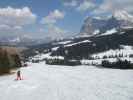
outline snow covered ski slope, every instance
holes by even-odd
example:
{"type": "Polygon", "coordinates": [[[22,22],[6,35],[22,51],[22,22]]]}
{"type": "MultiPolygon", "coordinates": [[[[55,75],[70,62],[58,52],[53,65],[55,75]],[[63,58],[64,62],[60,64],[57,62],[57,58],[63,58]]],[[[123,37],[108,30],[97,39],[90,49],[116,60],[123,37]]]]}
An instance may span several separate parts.
{"type": "Polygon", "coordinates": [[[47,65],[43,62],[36,64],[29,64],[29,67],[21,69],[24,80],[20,81],[14,81],[15,75],[4,76],[0,77],[0,100],[133,100],[133,70],[129,70],[109,69],[101,69],[91,66],[79,66],[75,67],[61,66],[53,66],[47,65]]]}

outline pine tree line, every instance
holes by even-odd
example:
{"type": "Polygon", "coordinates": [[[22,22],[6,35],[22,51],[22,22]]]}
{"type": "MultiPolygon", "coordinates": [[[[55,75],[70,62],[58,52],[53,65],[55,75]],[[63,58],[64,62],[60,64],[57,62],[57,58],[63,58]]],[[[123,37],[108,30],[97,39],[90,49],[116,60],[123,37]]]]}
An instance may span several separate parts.
{"type": "Polygon", "coordinates": [[[17,53],[11,54],[5,49],[0,48],[0,76],[2,74],[9,73],[11,69],[21,67],[22,65],[21,64],[21,60],[18,54],[17,53]]]}

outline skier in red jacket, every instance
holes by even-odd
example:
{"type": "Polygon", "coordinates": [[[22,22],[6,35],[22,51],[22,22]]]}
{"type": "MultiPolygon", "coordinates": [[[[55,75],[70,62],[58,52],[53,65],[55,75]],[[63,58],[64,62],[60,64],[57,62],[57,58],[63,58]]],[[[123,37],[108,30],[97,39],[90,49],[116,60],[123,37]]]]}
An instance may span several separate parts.
{"type": "Polygon", "coordinates": [[[20,69],[18,72],[17,70],[17,79],[15,80],[22,80],[21,73],[20,69]]]}

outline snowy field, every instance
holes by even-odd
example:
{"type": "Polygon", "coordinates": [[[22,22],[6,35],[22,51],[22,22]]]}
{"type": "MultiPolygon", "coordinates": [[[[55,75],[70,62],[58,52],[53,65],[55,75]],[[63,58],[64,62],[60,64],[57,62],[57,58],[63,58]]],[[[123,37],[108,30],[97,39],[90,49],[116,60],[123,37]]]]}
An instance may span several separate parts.
{"type": "Polygon", "coordinates": [[[133,70],[129,70],[109,69],[101,69],[91,66],[79,66],[75,67],[61,66],[53,66],[47,65],[43,62],[36,64],[29,64],[29,67],[21,69],[23,76],[24,80],[20,81],[14,81],[15,77],[16,77],[15,74],[11,75],[5,76],[0,77],[0,100],[133,100],[133,70]]]}

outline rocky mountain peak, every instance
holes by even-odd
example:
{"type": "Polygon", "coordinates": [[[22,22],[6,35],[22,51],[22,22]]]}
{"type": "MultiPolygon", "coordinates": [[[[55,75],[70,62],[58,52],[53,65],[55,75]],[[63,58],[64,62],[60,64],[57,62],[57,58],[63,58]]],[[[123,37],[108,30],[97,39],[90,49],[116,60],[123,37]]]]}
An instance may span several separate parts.
{"type": "Polygon", "coordinates": [[[106,18],[104,17],[105,18],[101,17],[90,17],[89,15],[89,17],[85,19],[83,26],[82,26],[80,31],[80,35],[91,35],[89,36],[96,35],[94,34],[96,30],[97,30],[101,31],[98,33],[102,33],[114,28],[119,29],[117,28],[130,27],[128,26],[133,27],[133,16],[127,12],[125,11],[117,11],[113,13],[112,16],[106,18]]]}

